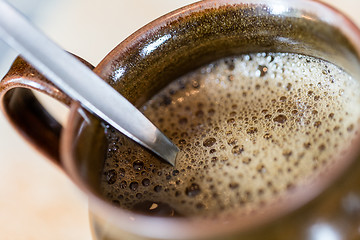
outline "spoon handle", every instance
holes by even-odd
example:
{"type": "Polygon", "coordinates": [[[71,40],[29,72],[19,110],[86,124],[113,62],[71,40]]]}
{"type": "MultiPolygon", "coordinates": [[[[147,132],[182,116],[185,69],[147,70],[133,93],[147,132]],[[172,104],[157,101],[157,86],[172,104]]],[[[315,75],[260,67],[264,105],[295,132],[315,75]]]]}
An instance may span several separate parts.
{"type": "Polygon", "coordinates": [[[120,131],[127,136],[156,154],[174,166],[177,154],[179,150],[164,134],[135,107],[108,84],[99,77],[73,56],[65,51],[48,38],[36,28],[21,14],[4,0],[0,0],[0,38],[16,50],[39,71],[55,84],[55,85],[73,99],[80,102],[82,106],[120,131]]]}

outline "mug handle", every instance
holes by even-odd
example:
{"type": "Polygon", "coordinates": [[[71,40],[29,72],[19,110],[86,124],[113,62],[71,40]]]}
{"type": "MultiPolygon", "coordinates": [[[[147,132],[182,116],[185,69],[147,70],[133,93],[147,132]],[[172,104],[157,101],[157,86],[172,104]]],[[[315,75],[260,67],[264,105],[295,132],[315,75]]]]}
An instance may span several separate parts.
{"type": "MultiPolygon", "coordinates": [[[[53,84],[20,56],[16,58],[8,72],[0,83],[0,106],[7,119],[24,138],[48,158],[58,165],[60,165],[59,147],[60,137],[62,127],[46,110],[37,99],[31,90],[39,91],[63,103],[69,107],[73,100],[53,84]]],[[[91,64],[78,57],[78,59],[91,69],[95,68],[91,64]]]]}

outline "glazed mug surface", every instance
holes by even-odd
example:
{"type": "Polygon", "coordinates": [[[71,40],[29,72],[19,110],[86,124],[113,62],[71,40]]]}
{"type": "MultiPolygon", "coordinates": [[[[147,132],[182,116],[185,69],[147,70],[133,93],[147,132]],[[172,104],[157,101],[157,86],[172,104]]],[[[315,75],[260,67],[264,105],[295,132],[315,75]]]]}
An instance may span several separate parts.
{"type": "MultiPolygon", "coordinates": [[[[83,109],[80,105],[69,98],[19,57],[1,83],[1,106],[6,116],[25,138],[48,157],[60,165],[74,182],[89,195],[93,234],[96,239],[314,239],[311,231],[319,225],[337,233],[340,239],[359,239],[358,224],[360,220],[358,207],[349,213],[342,203],[349,198],[360,199],[359,175],[360,165],[357,160],[359,140],[353,142],[352,151],[330,169],[327,176],[315,182],[306,189],[296,189],[287,200],[264,208],[261,214],[250,216],[232,216],[227,219],[173,218],[149,217],[118,208],[104,199],[99,190],[100,175],[106,150],[104,124],[83,109]],[[71,106],[71,112],[67,125],[63,128],[42,108],[29,89],[39,90],[71,106]]],[[[326,60],[344,69],[358,80],[360,76],[360,50],[357,44],[360,40],[360,31],[351,21],[334,9],[318,2],[305,0],[206,0],[185,7],[170,13],[150,23],[133,34],[110,52],[93,71],[111,85],[136,106],[140,107],[149,99],[173,80],[201,66],[224,57],[250,53],[267,52],[297,53],[312,56],[326,60]]]]}

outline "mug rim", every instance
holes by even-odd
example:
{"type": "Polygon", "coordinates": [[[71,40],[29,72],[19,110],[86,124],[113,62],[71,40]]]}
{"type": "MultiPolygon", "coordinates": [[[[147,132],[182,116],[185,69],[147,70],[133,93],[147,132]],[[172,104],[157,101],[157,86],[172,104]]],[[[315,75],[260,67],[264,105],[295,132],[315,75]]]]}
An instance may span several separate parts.
{"type": "MultiPolygon", "coordinates": [[[[265,215],[258,214],[254,216],[240,217],[235,215],[225,220],[210,220],[199,217],[174,218],[154,217],[138,214],[125,209],[118,208],[93,193],[79,175],[72,153],[73,143],[77,135],[77,123],[81,121],[83,110],[78,102],[74,102],[71,107],[70,113],[67,124],[64,128],[61,139],[61,150],[64,167],[69,176],[81,190],[87,194],[92,210],[101,217],[106,216],[106,220],[126,231],[149,237],[157,237],[166,239],[175,236],[180,239],[190,237],[203,237],[232,232],[239,232],[261,226],[273,220],[278,219],[294,211],[314,199],[338,178],[352,163],[357,152],[355,147],[350,147],[351,151],[342,161],[338,160],[329,171],[326,178],[322,178],[305,187],[295,189],[293,193],[286,195],[286,205],[280,202],[265,207],[265,215]]],[[[118,45],[95,67],[94,72],[101,76],[111,73],[111,63],[118,55],[123,54],[134,44],[145,39],[150,33],[172,21],[197,11],[232,4],[264,4],[271,6],[278,4],[284,4],[293,8],[310,10],[322,20],[332,25],[342,26],[341,30],[349,39],[356,50],[356,54],[360,56],[360,48],[355,44],[356,40],[360,41],[360,31],[353,22],[338,10],[317,0],[296,0],[292,1],[282,0],[205,0],[188,5],[171,12],[151,22],[138,30],[118,45]]],[[[360,141],[358,137],[352,144],[359,146],[360,141]]]]}

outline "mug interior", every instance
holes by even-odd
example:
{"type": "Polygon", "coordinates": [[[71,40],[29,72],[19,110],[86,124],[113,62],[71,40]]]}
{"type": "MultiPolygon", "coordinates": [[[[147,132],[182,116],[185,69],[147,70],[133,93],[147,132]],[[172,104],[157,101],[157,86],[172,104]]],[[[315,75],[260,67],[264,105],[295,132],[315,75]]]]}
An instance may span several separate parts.
{"type": "MultiPolygon", "coordinates": [[[[299,53],[327,60],[344,69],[356,78],[360,77],[359,64],[359,51],[354,42],[360,39],[358,29],[347,19],[334,10],[317,2],[309,1],[238,1],[234,0],[224,1],[211,0],[193,4],[164,16],[145,26],[120,44],[104,58],[94,71],[137,107],[141,106],[149,99],[176,78],[212,61],[225,57],[249,53],[266,52],[299,53]]],[[[204,226],[195,231],[193,226],[180,219],[166,219],[146,217],[113,207],[100,193],[100,180],[107,148],[105,132],[105,125],[77,105],[74,104],[68,125],[65,130],[62,143],[64,164],[70,175],[81,188],[91,195],[91,199],[98,208],[97,214],[113,220],[130,232],[136,232],[137,228],[132,227],[129,215],[135,216],[140,224],[144,224],[142,235],[150,235],[166,238],[173,235],[175,230],[182,228],[177,236],[197,235],[201,236],[224,232],[230,229],[238,231],[279,217],[297,208],[315,197],[338,176],[343,172],[350,160],[343,161],[340,167],[335,165],[328,177],[313,185],[310,191],[298,190],[291,204],[284,206],[271,206],[262,217],[253,216],[252,219],[237,219],[236,223],[220,227],[213,224],[206,227],[207,231],[203,232],[204,226]],[[187,232],[183,228],[192,229],[187,232]]]]}

